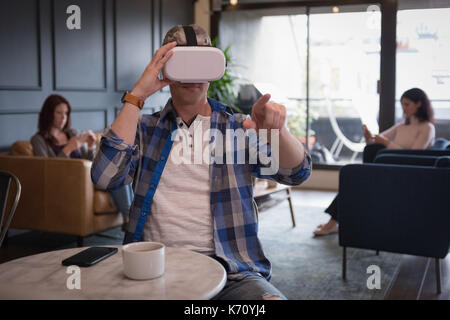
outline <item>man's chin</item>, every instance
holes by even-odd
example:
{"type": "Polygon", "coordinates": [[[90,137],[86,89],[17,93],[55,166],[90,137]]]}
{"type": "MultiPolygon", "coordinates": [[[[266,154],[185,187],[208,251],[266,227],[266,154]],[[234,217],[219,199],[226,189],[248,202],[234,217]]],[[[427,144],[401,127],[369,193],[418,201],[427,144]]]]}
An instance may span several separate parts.
{"type": "Polygon", "coordinates": [[[181,89],[176,92],[172,92],[172,98],[176,100],[177,102],[190,105],[199,103],[203,99],[206,94],[206,93],[199,89],[192,90],[186,89],[181,89]]]}
{"type": "Polygon", "coordinates": [[[182,105],[196,105],[200,103],[201,99],[201,97],[191,97],[193,98],[186,97],[182,97],[180,100],[179,98],[177,102],[182,105]]]}
{"type": "Polygon", "coordinates": [[[201,89],[201,84],[195,83],[187,83],[185,84],[180,84],[179,86],[180,90],[186,91],[189,92],[200,92],[202,88],[201,89]]]}

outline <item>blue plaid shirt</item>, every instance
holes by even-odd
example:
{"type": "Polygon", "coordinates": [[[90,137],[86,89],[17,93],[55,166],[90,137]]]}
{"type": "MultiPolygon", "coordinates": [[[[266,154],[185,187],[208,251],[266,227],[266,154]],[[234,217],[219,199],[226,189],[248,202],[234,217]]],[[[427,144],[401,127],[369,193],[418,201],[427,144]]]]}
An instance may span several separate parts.
{"type": "MultiPolygon", "coordinates": [[[[257,236],[258,228],[257,214],[253,198],[252,176],[260,178],[270,179],[286,185],[299,185],[309,177],[311,169],[311,158],[306,152],[304,161],[298,167],[291,169],[279,169],[276,174],[269,176],[262,175],[261,170],[265,166],[259,162],[251,165],[248,160],[243,164],[239,162],[230,164],[225,161],[211,161],[209,165],[210,171],[210,205],[213,218],[214,258],[222,264],[227,271],[229,279],[240,279],[248,275],[261,275],[270,280],[271,264],[265,256],[260,242],[257,236]]],[[[142,115],[138,124],[134,147],[127,144],[108,126],[102,137],[99,150],[93,162],[91,172],[92,181],[100,189],[117,189],[126,184],[134,183],[135,195],[130,211],[130,219],[123,243],[140,241],[151,207],[151,203],[171,149],[173,140],[172,135],[177,127],[176,122],[176,114],[170,98],[164,109],[151,115],[142,115]]],[[[220,132],[224,138],[227,129],[243,129],[243,123],[248,117],[242,114],[233,114],[229,108],[211,99],[207,99],[212,109],[211,120],[211,131],[220,132]]],[[[262,149],[254,145],[251,138],[246,138],[245,149],[249,152],[251,148],[262,149]]],[[[223,139],[223,156],[227,153],[227,145],[223,139]]],[[[266,145],[266,154],[270,156],[270,146],[266,145]]],[[[211,135],[210,146],[214,139],[211,135]]],[[[232,152],[238,152],[236,146],[232,152]]]]}

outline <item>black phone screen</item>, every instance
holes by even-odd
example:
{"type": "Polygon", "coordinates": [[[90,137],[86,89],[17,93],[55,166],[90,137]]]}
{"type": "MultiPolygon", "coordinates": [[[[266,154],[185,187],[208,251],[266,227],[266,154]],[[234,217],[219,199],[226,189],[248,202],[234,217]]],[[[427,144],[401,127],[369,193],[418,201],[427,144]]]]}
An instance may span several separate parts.
{"type": "Polygon", "coordinates": [[[101,247],[91,247],[78,253],[62,261],[62,264],[66,266],[75,265],[82,267],[86,267],[91,266],[99,262],[116,253],[118,250],[117,248],[101,247]]]}

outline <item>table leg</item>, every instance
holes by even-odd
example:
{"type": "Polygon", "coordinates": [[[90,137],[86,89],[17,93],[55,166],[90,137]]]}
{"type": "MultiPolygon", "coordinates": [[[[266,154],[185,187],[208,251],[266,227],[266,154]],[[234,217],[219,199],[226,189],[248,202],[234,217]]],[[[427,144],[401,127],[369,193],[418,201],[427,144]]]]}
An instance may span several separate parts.
{"type": "Polygon", "coordinates": [[[294,214],[292,202],[290,188],[289,188],[287,189],[286,189],[288,197],[287,195],[287,198],[289,203],[291,216],[293,227],[296,227],[295,215],[294,214]]]}

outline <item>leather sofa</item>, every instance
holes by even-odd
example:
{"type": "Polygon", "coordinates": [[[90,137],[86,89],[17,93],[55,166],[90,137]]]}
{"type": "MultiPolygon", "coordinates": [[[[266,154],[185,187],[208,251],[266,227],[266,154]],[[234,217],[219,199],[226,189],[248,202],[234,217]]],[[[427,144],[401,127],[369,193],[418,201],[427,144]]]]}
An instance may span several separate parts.
{"type": "MultiPolygon", "coordinates": [[[[17,141],[11,146],[9,153],[0,155],[0,170],[9,171],[18,177],[22,186],[22,194],[10,227],[18,229],[24,229],[67,234],[77,236],[79,246],[83,246],[83,237],[121,225],[123,221],[122,217],[109,193],[95,188],[91,180],[91,161],[80,159],[70,159],[35,157],[31,143],[27,141],[17,141]]],[[[99,142],[101,133],[97,133],[99,142]]]]}

